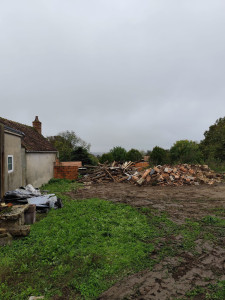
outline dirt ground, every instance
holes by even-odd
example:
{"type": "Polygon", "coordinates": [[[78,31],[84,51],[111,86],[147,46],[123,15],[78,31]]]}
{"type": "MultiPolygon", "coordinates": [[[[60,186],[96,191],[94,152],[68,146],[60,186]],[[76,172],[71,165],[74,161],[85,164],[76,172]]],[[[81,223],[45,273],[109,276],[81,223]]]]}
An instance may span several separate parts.
{"type": "MultiPolygon", "coordinates": [[[[211,241],[200,240],[195,241],[197,256],[190,252],[181,251],[177,257],[168,257],[155,266],[152,270],[145,270],[123,279],[101,295],[99,299],[104,300],[109,299],[113,300],[138,299],[190,299],[184,294],[197,286],[203,287],[218,280],[225,280],[225,231],[224,234],[220,234],[220,243],[214,243],[211,241]]],[[[136,207],[148,207],[156,209],[159,211],[166,211],[169,217],[178,224],[183,224],[186,218],[192,218],[199,220],[203,217],[209,215],[213,216],[216,209],[225,209],[225,184],[223,183],[211,186],[207,185],[193,186],[168,187],[152,186],[138,186],[122,183],[109,183],[103,184],[88,185],[80,189],[71,195],[75,199],[99,198],[127,204],[136,207]]],[[[191,299],[205,299],[205,294],[200,293],[191,299]]],[[[174,243],[179,245],[181,237],[174,237],[174,243]]]]}

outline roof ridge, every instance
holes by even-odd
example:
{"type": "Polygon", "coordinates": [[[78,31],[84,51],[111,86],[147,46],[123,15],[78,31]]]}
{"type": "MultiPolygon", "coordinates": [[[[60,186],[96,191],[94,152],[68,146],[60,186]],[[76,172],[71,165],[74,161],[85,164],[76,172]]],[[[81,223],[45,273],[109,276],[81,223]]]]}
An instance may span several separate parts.
{"type": "Polygon", "coordinates": [[[21,141],[22,146],[25,147],[26,151],[29,152],[57,152],[57,151],[53,145],[48,141],[46,137],[45,137],[41,134],[32,126],[27,125],[17,122],[0,117],[0,123],[13,129],[20,131],[24,133],[24,136],[21,141]]]}
{"type": "Polygon", "coordinates": [[[11,122],[16,124],[21,125],[32,128],[33,129],[34,129],[33,126],[25,124],[19,122],[4,118],[0,117],[0,121],[2,118],[2,120],[11,122]]]}

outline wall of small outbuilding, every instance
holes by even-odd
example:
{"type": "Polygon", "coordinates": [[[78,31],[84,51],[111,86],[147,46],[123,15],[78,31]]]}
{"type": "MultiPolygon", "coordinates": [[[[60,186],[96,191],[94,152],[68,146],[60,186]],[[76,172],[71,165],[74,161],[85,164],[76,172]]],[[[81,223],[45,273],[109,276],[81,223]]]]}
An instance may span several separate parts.
{"type": "Polygon", "coordinates": [[[4,190],[5,192],[11,190],[13,190],[23,185],[22,170],[22,166],[21,145],[21,137],[10,133],[5,132],[4,137],[4,190]],[[11,172],[8,171],[8,158],[9,154],[13,156],[13,171],[11,172]]]}
{"type": "Polygon", "coordinates": [[[54,175],[54,163],[56,159],[56,153],[48,153],[40,152],[38,153],[26,153],[26,184],[32,184],[35,188],[39,187],[43,184],[47,183],[54,175]]]}

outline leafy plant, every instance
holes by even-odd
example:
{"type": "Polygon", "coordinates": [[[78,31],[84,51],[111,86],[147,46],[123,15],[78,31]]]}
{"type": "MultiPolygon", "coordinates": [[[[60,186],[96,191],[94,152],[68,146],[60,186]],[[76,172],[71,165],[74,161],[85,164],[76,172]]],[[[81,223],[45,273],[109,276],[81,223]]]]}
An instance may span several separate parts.
{"type": "Polygon", "coordinates": [[[209,130],[205,131],[204,135],[205,137],[203,141],[202,141],[200,145],[204,155],[205,160],[212,160],[216,161],[217,160],[221,161],[225,161],[225,117],[217,119],[215,123],[215,124],[209,127],[209,130]]]}
{"type": "Polygon", "coordinates": [[[215,284],[209,286],[208,291],[206,294],[206,298],[204,299],[217,300],[221,300],[225,299],[225,281],[223,280],[224,281],[219,281],[215,284]]]}
{"type": "Polygon", "coordinates": [[[150,155],[149,162],[152,164],[157,165],[161,165],[169,163],[169,152],[161,147],[155,146],[152,151],[150,155]]]}
{"type": "Polygon", "coordinates": [[[88,152],[89,152],[90,148],[90,144],[89,144],[84,141],[79,137],[78,137],[74,131],[67,131],[69,130],[62,132],[55,136],[50,136],[46,138],[54,145],[54,146],[59,152],[59,159],[62,161],[72,161],[72,154],[76,149],[80,147],[88,152]]]}
{"type": "Polygon", "coordinates": [[[112,153],[113,159],[114,160],[118,162],[124,162],[126,161],[126,157],[127,151],[123,148],[119,146],[117,146],[110,150],[111,155],[112,153]]]}
{"type": "Polygon", "coordinates": [[[133,162],[141,160],[143,156],[140,151],[139,151],[136,149],[132,149],[128,151],[126,155],[126,160],[129,161],[133,161],[133,162]]]}
{"type": "Polygon", "coordinates": [[[171,161],[174,163],[201,163],[203,159],[202,153],[200,149],[198,144],[196,142],[187,140],[179,140],[181,141],[177,141],[171,148],[170,151],[171,161]]]}
{"type": "Polygon", "coordinates": [[[99,160],[100,160],[101,163],[105,163],[106,162],[110,163],[114,161],[114,158],[112,153],[106,153],[102,154],[102,155],[99,160]]]}
{"type": "Polygon", "coordinates": [[[87,150],[88,149],[86,149],[82,147],[78,147],[72,151],[71,156],[71,160],[74,161],[80,161],[84,164],[92,164],[92,161],[90,156],[87,150]]]}
{"type": "Polygon", "coordinates": [[[109,202],[97,199],[92,199],[81,201],[73,201],[67,196],[63,196],[61,192],[66,192],[78,185],[74,182],[62,181],[53,181],[42,188],[51,192],[55,192],[63,199],[64,208],[56,210],[51,210],[47,216],[39,222],[32,225],[30,235],[20,240],[14,240],[12,246],[1,247],[0,258],[0,299],[27,299],[31,295],[45,295],[45,299],[49,299],[55,296],[63,295],[65,289],[67,299],[96,299],[100,293],[111,286],[115,281],[132,271],[137,271],[146,267],[150,267],[153,263],[149,257],[154,248],[153,241],[156,229],[148,226],[147,218],[131,207],[122,204],[116,205],[109,202]]]}

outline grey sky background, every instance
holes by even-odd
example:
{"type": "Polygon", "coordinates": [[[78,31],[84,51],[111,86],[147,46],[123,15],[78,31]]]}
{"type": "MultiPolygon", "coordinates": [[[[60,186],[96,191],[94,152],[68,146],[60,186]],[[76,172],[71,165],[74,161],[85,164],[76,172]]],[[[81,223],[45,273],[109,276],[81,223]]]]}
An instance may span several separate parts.
{"type": "Polygon", "coordinates": [[[176,140],[187,139],[198,141],[203,140],[203,133],[220,117],[225,116],[225,0],[60,0],[26,0],[0,0],[0,87],[1,117],[30,125],[37,114],[42,123],[44,135],[55,135],[59,132],[72,129],[85,141],[91,143],[91,151],[107,151],[115,146],[148,150],[157,145],[169,149],[176,140]]]}

